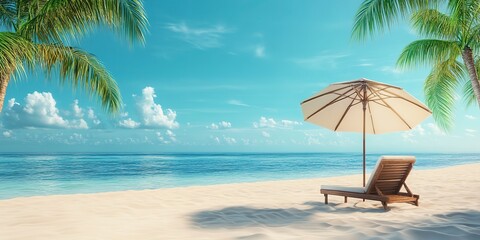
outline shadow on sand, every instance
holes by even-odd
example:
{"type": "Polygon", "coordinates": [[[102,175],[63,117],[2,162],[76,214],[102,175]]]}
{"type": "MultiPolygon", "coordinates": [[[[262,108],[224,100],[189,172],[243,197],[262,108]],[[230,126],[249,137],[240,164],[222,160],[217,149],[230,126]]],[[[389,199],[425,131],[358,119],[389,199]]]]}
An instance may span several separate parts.
{"type": "Polygon", "coordinates": [[[310,221],[310,219],[314,214],[319,213],[333,212],[341,214],[346,213],[350,213],[353,211],[360,212],[381,213],[386,212],[381,208],[361,208],[349,207],[337,208],[336,206],[341,204],[330,203],[328,206],[322,202],[306,202],[302,204],[308,206],[308,208],[296,209],[298,208],[255,208],[240,206],[233,206],[217,210],[197,212],[191,216],[191,220],[194,226],[205,228],[238,228],[258,226],[268,226],[272,227],[285,226],[310,221]]]}
{"type": "MultiPolygon", "coordinates": [[[[353,237],[363,236],[362,228],[369,227],[370,234],[378,232],[378,236],[396,239],[410,238],[415,239],[480,239],[480,211],[470,210],[451,212],[441,214],[427,215],[421,218],[412,219],[407,222],[396,222],[382,217],[385,212],[381,206],[357,207],[353,205],[337,204],[333,203],[326,205],[322,202],[305,202],[306,208],[256,208],[241,206],[234,206],[216,210],[198,212],[191,215],[191,222],[193,226],[205,229],[234,229],[254,227],[286,227],[290,226],[319,233],[327,228],[347,232],[353,237]],[[363,220],[350,216],[351,212],[372,213],[378,214],[379,218],[370,218],[363,220]],[[345,217],[339,217],[335,220],[325,221],[314,214],[345,214],[345,217]],[[350,222],[360,220],[364,223],[360,228],[350,222]]],[[[409,213],[398,212],[399,217],[409,213]]],[[[396,206],[392,206],[393,211],[396,206]]],[[[363,237],[373,237],[366,235],[363,237]]]]}

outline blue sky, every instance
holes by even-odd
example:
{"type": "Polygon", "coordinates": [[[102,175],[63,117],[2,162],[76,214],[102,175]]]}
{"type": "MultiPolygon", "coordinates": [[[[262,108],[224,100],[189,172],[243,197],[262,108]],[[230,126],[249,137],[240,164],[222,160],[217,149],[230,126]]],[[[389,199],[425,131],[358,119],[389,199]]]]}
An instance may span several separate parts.
{"type": "MultiPolygon", "coordinates": [[[[45,79],[40,72],[30,73],[9,86],[1,119],[0,152],[7,152],[245,152],[361,152],[361,133],[336,133],[304,122],[299,102],[333,82],[353,80],[363,77],[403,87],[414,96],[423,101],[423,82],[429,70],[425,68],[403,71],[395,69],[395,61],[404,46],[418,38],[407,24],[400,24],[391,31],[363,43],[352,41],[350,35],[354,15],[360,1],[271,1],[158,1],[148,0],[145,4],[150,24],[146,45],[131,47],[112,33],[101,29],[82,39],[78,46],[95,54],[109,70],[118,82],[125,105],[119,116],[111,116],[103,112],[98,102],[81,91],[72,91],[68,85],[60,86],[57,79],[45,79]]],[[[413,131],[367,136],[367,148],[369,152],[478,152],[480,114],[476,107],[466,108],[460,100],[457,107],[455,128],[449,133],[441,132],[430,117],[413,131]]]]}

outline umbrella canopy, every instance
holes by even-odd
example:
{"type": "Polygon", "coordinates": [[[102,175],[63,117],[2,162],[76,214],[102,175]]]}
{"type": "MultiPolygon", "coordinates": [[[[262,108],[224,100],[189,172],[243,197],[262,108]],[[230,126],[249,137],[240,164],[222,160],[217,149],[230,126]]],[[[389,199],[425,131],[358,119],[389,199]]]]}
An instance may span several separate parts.
{"type": "Polygon", "coordinates": [[[426,118],[431,115],[431,111],[425,105],[402,89],[398,87],[362,78],[358,80],[331,84],[326,88],[303,101],[301,105],[305,121],[336,131],[345,132],[363,132],[363,184],[365,187],[365,133],[376,134],[399,131],[409,130],[413,128],[426,118]]]}

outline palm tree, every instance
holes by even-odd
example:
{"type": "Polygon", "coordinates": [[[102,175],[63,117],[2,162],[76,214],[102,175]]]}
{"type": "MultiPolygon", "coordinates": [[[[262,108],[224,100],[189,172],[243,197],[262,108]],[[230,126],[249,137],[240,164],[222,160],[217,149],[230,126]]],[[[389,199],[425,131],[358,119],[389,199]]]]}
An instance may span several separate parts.
{"type": "Polygon", "coordinates": [[[455,91],[461,82],[469,76],[470,82],[464,81],[463,94],[468,106],[474,103],[480,104],[480,87],[477,73],[480,68],[476,54],[480,46],[480,20],[478,16],[480,12],[480,2],[475,0],[451,0],[447,1],[437,0],[365,0],[360,7],[355,17],[355,22],[352,33],[353,38],[362,40],[372,36],[378,31],[382,32],[389,28],[401,17],[405,17],[412,13],[411,20],[415,29],[422,37],[431,38],[413,42],[404,49],[396,64],[402,67],[410,67],[416,65],[433,65],[432,71],[426,79],[424,87],[427,104],[432,110],[435,121],[445,130],[450,129],[453,123],[453,108],[456,96],[455,91]],[[447,15],[437,10],[439,5],[446,2],[447,15]],[[463,62],[459,61],[460,56],[463,62]]]}
{"type": "Polygon", "coordinates": [[[424,88],[427,104],[433,111],[435,119],[443,129],[449,129],[452,124],[452,112],[455,101],[456,89],[463,79],[471,79],[464,84],[463,94],[468,104],[475,102],[480,103],[480,86],[476,66],[475,55],[479,54],[480,46],[480,1],[472,0],[451,0],[447,6],[448,14],[443,13],[435,9],[424,9],[416,12],[411,16],[412,25],[419,35],[428,38],[411,42],[403,51],[398,59],[397,64],[402,67],[409,67],[417,65],[432,65],[433,67],[425,82],[424,88]]]}
{"type": "Polygon", "coordinates": [[[44,70],[48,79],[57,75],[62,84],[67,83],[76,88],[80,87],[91,95],[96,95],[100,100],[103,107],[110,112],[116,112],[121,106],[121,96],[116,82],[99,60],[91,54],[76,47],[70,45],[77,42],[84,35],[99,27],[107,27],[128,39],[129,43],[139,42],[143,43],[147,26],[147,20],[141,0],[0,0],[0,29],[4,31],[0,33],[0,113],[2,109],[8,84],[11,79],[16,79],[28,72],[39,68],[44,70]]]}

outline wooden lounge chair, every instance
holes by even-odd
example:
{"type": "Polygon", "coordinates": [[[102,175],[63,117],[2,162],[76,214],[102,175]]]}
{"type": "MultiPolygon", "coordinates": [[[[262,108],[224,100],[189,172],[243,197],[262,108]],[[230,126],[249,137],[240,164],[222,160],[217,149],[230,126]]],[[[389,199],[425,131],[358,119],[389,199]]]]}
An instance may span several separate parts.
{"type": "Polygon", "coordinates": [[[365,187],[353,187],[331,186],[321,186],[320,193],[325,195],[325,204],[328,204],[328,195],[333,195],[344,196],[344,201],[346,204],[348,196],[349,197],[372,200],[381,202],[386,211],[389,203],[410,203],[418,206],[418,202],[419,196],[412,193],[406,184],[405,181],[411,170],[415,161],[415,157],[411,156],[382,156],[378,161],[365,187]],[[406,192],[400,192],[402,186],[405,188],[406,192]]]}

